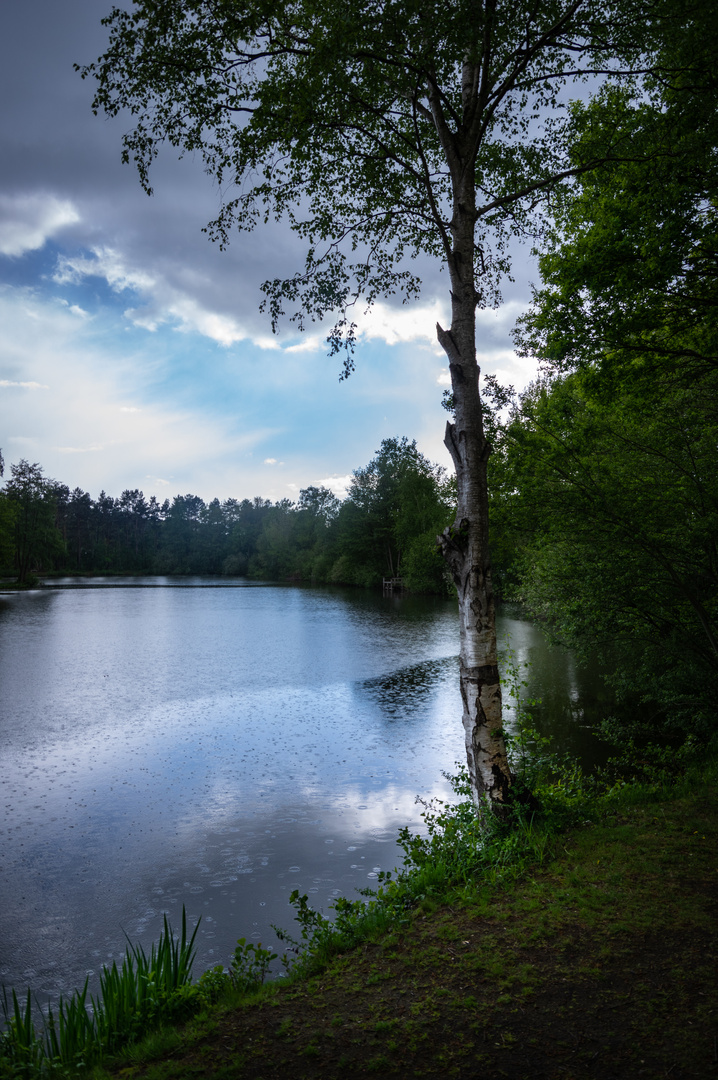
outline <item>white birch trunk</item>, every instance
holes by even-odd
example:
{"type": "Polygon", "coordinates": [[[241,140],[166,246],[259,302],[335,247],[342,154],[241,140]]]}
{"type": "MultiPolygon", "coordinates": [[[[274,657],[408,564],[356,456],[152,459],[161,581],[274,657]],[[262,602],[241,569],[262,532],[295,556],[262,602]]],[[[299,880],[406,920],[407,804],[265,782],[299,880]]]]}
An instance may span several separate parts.
{"type": "Polygon", "coordinates": [[[472,790],[477,807],[487,799],[497,811],[510,800],[511,775],[502,733],[502,708],[497,656],[495,613],[489,550],[487,460],[491,449],[484,436],[475,343],[477,293],[475,285],[475,194],[472,163],[463,160],[454,177],[454,210],[452,222],[452,249],[449,261],[452,295],[452,322],[449,332],[437,325],[437,338],[448,356],[455,410],[455,422],[447,424],[445,442],[454,462],[457,477],[458,501],[456,521],[438,539],[457,588],[460,619],[460,677],[467,758],[472,790]]]}

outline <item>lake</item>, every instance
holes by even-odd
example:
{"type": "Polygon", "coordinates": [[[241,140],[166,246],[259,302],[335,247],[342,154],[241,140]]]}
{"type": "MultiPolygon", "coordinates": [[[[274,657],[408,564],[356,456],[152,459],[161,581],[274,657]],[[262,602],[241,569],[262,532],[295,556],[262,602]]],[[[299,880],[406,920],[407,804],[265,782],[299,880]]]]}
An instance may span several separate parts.
{"type": "MultiPolygon", "coordinates": [[[[195,975],[217,963],[227,964],[238,936],[273,945],[272,923],[293,930],[288,896],[295,888],[309,894],[311,904],[327,912],[331,899],[376,883],[376,874],[399,864],[398,828],[421,826],[421,800],[450,793],[443,774],[464,758],[458,678],[458,622],[455,603],[434,598],[254,583],[241,579],[97,579],[52,582],[52,588],[0,596],[0,982],[51,1000],[89,980],[95,989],[100,968],[125,953],[125,935],[146,945],[159,935],[164,911],[178,927],[183,903],[193,923],[201,915],[195,975]]],[[[534,713],[540,727],[587,762],[600,752],[587,727],[609,708],[598,673],[580,668],[567,651],[550,647],[538,629],[506,609],[499,617],[499,639],[510,639],[530,696],[543,699],[534,713]]]]}

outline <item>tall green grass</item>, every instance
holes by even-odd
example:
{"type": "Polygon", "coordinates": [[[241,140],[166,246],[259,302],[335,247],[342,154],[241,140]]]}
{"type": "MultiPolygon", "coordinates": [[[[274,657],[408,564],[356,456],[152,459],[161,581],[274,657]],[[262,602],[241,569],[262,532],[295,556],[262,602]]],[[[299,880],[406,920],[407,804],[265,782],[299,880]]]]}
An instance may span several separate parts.
{"type": "Polygon", "coordinates": [[[159,941],[152,946],[148,957],[141,945],[134,945],[128,940],[128,951],[119,970],[115,962],[101,972],[99,997],[88,997],[88,984],[65,999],[61,998],[55,1012],[51,1007],[44,1018],[40,1009],[36,1026],[30,991],[22,1005],[14,989],[9,996],[4,987],[1,1004],[6,1027],[0,1038],[0,1077],[27,1080],[48,1076],[73,1075],[145,1034],[165,1020],[178,1018],[193,1011],[201,998],[201,988],[191,985],[191,971],[196,952],[194,944],[199,925],[188,935],[186,913],[183,906],[181,934],[176,938],[166,915],[159,941]]]}

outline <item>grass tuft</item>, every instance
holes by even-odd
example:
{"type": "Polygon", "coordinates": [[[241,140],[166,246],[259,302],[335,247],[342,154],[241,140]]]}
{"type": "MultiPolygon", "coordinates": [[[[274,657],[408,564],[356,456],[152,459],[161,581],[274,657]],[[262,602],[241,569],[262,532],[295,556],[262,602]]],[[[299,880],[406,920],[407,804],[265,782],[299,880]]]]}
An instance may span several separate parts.
{"type": "Polygon", "coordinates": [[[134,945],[128,940],[128,951],[119,970],[114,961],[111,968],[102,968],[100,996],[87,1000],[88,984],[68,998],[60,998],[56,1014],[51,1007],[44,1018],[38,1005],[39,1022],[36,1027],[30,990],[22,1007],[14,989],[9,998],[3,987],[2,1007],[6,1028],[0,1036],[0,1077],[15,1077],[27,1080],[48,1076],[74,1075],[139,1038],[166,1021],[185,1017],[196,1009],[201,1000],[200,988],[191,984],[191,970],[195,955],[194,944],[199,922],[188,937],[186,914],[183,906],[181,935],[176,939],[165,914],[162,934],[148,956],[140,945],[134,945]]]}

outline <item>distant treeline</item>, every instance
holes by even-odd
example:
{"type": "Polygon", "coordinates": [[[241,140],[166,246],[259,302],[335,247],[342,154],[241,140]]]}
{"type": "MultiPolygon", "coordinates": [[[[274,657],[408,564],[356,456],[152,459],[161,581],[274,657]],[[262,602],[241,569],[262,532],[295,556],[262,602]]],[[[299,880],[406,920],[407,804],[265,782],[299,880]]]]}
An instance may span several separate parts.
{"type": "Polygon", "coordinates": [[[454,487],[442,467],[429,462],[406,437],[384,440],[369,465],[354,472],[347,496],[342,502],[325,487],[309,487],[301,491],[298,500],[234,499],[205,501],[196,495],[179,495],[161,502],[135,488],[113,498],[102,491],[95,500],[87,492],[44,477],[42,467],[23,460],[10,466],[10,477],[0,495],[0,568],[23,582],[47,572],[245,575],[255,578],[371,586],[381,585],[383,578],[400,576],[411,590],[446,594],[449,589],[443,562],[436,548],[436,535],[453,519],[454,487]]]}

